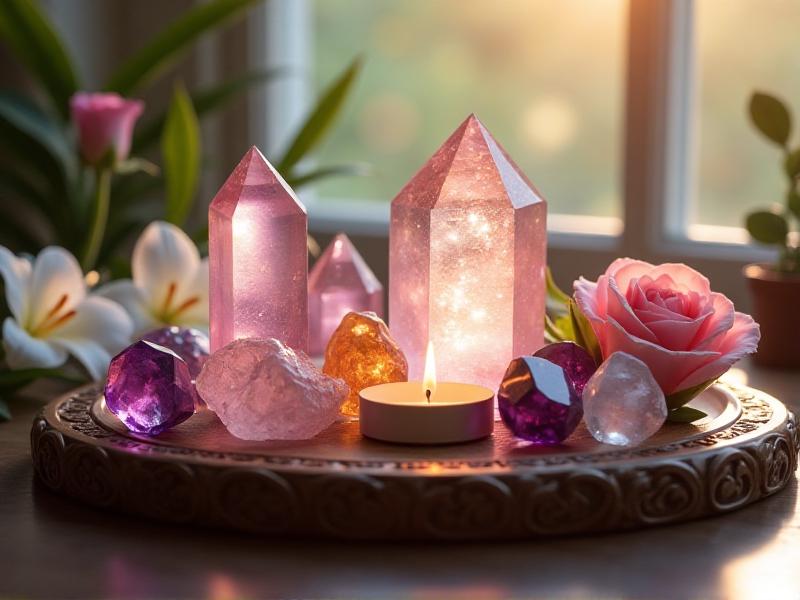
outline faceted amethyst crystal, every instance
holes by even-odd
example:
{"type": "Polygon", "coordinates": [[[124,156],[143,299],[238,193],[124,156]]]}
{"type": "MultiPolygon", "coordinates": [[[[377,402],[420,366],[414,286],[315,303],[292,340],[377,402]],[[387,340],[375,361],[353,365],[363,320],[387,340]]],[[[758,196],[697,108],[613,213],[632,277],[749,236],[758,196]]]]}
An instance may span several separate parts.
{"type": "Polygon", "coordinates": [[[587,351],[573,342],[566,341],[546,345],[534,353],[535,357],[543,358],[562,367],[567,377],[573,385],[579,397],[582,396],[584,387],[597,368],[594,361],[587,351]]]}
{"type": "Polygon", "coordinates": [[[131,431],[151,435],[156,435],[181,423],[194,413],[196,404],[196,392],[186,363],[171,350],[148,341],[140,340],[124,350],[111,360],[105,390],[105,400],[108,407],[131,431]]]}
{"type": "Polygon", "coordinates": [[[560,443],[572,433],[581,420],[583,413],[581,397],[577,394],[572,384],[561,367],[543,358],[525,356],[511,361],[501,384],[497,395],[499,412],[504,422],[517,437],[542,445],[552,445],[560,443]]]}
{"type": "Polygon", "coordinates": [[[209,338],[199,330],[174,326],[170,326],[148,332],[142,339],[170,349],[186,362],[192,379],[196,378],[209,355],[209,338]]]}

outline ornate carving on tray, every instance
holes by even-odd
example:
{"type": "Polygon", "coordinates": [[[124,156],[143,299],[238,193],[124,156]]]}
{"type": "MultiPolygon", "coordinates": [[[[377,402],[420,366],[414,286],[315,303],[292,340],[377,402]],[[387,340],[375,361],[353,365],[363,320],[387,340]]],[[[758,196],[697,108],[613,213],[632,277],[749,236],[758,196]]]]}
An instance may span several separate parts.
{"type": "Polygon", "coordinates": [[[798,433],[794,416],[777,400],[750,388],[729,388],[742,406],[742,414],[726,427],[704,434],[685,436],[634,449],[607,449],[601,446],[582,452],[529,453],[487,447],[485,452],[452,451],[452,455],[430,457],[421,449],[400,452],[344,451],[361,442],[352,436],[328,442],[332,449],[326,454],[308,454],[299,446],[289,454],[249,449],[229,451],[211,447],[161,443],[125,434],[98,417],[99,388],[89,386],[53,402],[33,421],[31,447],[37,477],[46,487],[94,506],[140,514],[156,519],[229,528],[270,535],[315,535],[345,538],[399,538],[452,539],[526,538],[633,528],[675,522],[733,510],[778,491],[788,483],[797,467],[798,433]]]}

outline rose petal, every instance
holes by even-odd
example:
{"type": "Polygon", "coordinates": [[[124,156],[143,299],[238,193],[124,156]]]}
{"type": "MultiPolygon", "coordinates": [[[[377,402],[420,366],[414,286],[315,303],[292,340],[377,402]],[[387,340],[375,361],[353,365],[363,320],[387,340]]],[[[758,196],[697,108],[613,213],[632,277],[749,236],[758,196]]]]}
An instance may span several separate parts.
{"type": "Polygon", "coordinates": [[[647,327],[655,336],[659,344],[670,350],[682,351],[693,350],[691,351],[711,349],[709,348],[699,348],[694,345],[693,341],[704,324],[712,314],[709,312],[695,320],[687,321],[673,319],[665,320],[652,320],[647,323],[647,327]]]}
{"type": "Polygon", "coordinates": [[[711,379],[715,379],[725,373],[732,365],[743,357],[756,351],[760,337],[760,329],[758,324],[748,315],[736,312],[733,325],[727,333],[719,346],[720,357],[709,362],[692,372],[676,385],[674,391],[678,391],[692,387],[711,379]]]}
{"type": "Polygon", "coordinates": [[[706,322],[705,327],[698,332],[692,342],[694,348],[698,350],[719,350],[718,346],[722,341],[727,331],[730,330],[734,323],[735,315],[734,305],[727,297],[722,294],[716,293],[711,293],[709,298],[708,309],[713,312],[713,316],[706,322]]]}
{"type": "Polygon", "coordinates": [[[616,282],[620,290],[624,293],[628,288],[631,280],[636,279],[645,275],[655,267],[651,264],[643,261],[626,258],[613,261],[606,271],[606,275],[613,278],[616,282]]]}
{"type": "Polygon", "coordinates": [[[632,335],[654,343],[659,343],[657,336],[642,323],[618,288],[614,279],[610,279],[608,287],[608,303],[607,316],[614,319],[618,323],[629,333],[632,335]]]}
{"type": "Polygon", "coordinates": [[[641,339],[633,337],[627,332],[613,319],[609,317],[605,331],[605,345],[602,349],[604,358],[618,351],[626,352],[638,358],[646,363],[665,394],[669,394],[676,390],[676,386],[680,384],[689,374],[711,361],[719,358],[720,354],[715,352],[674,351],[641,339]]]}
{"type": "Polygon", "coordinates": [[[661,275],[668,275],[675,283],[675,288],[685,292],[694,291],[706,297],[711,292],[709,280],[702,274],[688,266],[682,263],[665,263],[655,267],[649,275],[656,281],[661,275]]]}

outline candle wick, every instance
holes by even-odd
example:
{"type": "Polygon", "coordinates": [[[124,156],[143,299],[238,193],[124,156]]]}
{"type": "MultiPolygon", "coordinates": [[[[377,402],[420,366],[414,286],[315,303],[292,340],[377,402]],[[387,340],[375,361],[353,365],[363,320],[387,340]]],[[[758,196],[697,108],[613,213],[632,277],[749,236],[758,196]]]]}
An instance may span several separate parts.
{"type": "Polygon", "coordinates": [[[425,394],[428,402],[430,405],[431,399],[431,397],[432,393],[430,389],[426,389],[425,394]]]}

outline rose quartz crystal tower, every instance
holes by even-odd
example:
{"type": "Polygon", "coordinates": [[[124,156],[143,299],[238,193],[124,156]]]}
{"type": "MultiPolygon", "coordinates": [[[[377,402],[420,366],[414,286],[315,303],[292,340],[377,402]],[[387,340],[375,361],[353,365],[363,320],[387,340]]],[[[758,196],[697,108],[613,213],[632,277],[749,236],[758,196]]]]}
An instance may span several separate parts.
{"type": "Polygon", "coordinates": [[[239,338],[275,338],[296,350],[307,351],[308,345],[307,281],[307,213],[292,190],[256,147],[252,147],[233,171],[213,200],[209,209],[209,266],[210,339],[212,352],[239,338]]]}
{"type": "Polygon", "coordinates": [[[393,200],[391,208],[390,254],[390,294],[389,313],[391,330],[409,360],[409,380],[422,379],[426,346],[430,339],[436,350],[438,376],[440,380],[480,384],[496,390],[509,363],[515,357],[535,352],[542,344],[545,299],[546,229],[546,202],[477,118],[471,114],[393,200]]]}
{"type": "Polygon", "coordinates": [[[383,318],[383,287],[346,235],[341,233],[336,236],[316,263],[309,276],[309,346],[311,355],[322,355],[332,334],[339,325],[343,316],[350,312],[374,312],[378,317],[383,318]]]}

